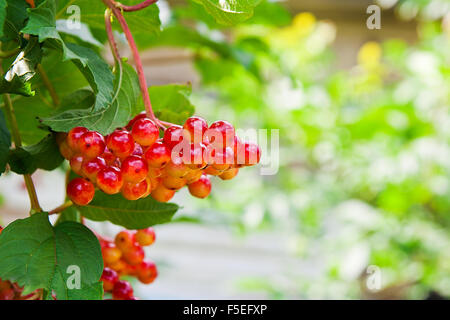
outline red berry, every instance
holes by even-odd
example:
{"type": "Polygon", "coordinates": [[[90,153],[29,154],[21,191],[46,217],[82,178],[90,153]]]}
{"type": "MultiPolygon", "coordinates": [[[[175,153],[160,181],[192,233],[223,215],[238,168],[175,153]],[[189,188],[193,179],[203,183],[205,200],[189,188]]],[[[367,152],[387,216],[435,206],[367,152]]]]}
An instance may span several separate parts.
{"type": "Polygon", "coordinates": [[[164,143],[160,142],[156,142],[146,150],[144,154],[144,158],[147,162],[149,166],[150,167],[157,168],[161,168],[165,166],[170,160],[171,159],[171,155],[170,151],[166,145],[164,143]]]}
{"type": "Polygon", "coordinates": [[[195,182],[188,185],[188,187],[190,194],[196,197],[200,198],[204,198],[208,196],[210,194],[211,190],[211,183],[209,178],[205,175],[203,175],[199,180],[195,182]]]}
{"type": "Polygon", "coordinates": [[[107,243],[102,249],[102,254],[104,262],[108,265],[116,262],[121,259],[122,254],[121,250],[118,248],[112,243],[107,243]]]}
{"type": "Polygon", "coordinates": [[[137,276],[137,271],[138,265],[133,265],[127,264],[126,267],[122,273],[131,276],[137,276]]]}
{"type": "Polygon", "coordinates": [[[256,164],[259,163],[260,159],[260,150],[259,146],[254,143],[245,143],[244,145],[245,159],[245,165],[247,166],[251,166],[256,164]]]}
{"type": "Polygon", "coordinates": [[[148,177],[152,178],[156,178],[162,176],[163,171],[165,168],[164,169],[160,168],[151,168],[150,166],[148,173],[148,177]]]}
{"type": "Polygon", "coordinates": [[[132,155],[141,156],[143,155],[143,150],[142,146],[137,143],[135,143],[135,147],[132,153],[132,155]]]}
{"type": "Polygon", "coordinates": [[[205,174],[215,176],[220,176],[223,172],[224,174],[224,171],[218,170],[211,166],[209,166],[207,167],[203,170],[204,175],[205,174]]]}
{"type": "Polygon", "coordinates": [[[95,183],[97,179],[97,176],[100,170],[101,170],[107,167],[106,162],[103,158],[99,157],[95,157],[95,158],[88,160],[84,160],[81,166],[81,172],[83,176],[88,178],[91,181],[95,183]]]}
{"type": "Polygon", "coordinates": [[[218,176],[223,180],[230,180],[232,179],[238,174],[239,170],[238,168],[231,168],[225,171],[221,174],[218,176]]]}
{"type": "Polygon", "coordinates": [[[202,170],[192,170],[183,178],[186,180],[187,184],[189,184],[199,180],[201,178],[202,174],[202,170]]]}
{"type": "Polygon", "coordinates": [[[147,112],[143,111],[137,115],[132,119],[129,122],[126,127],[127,130],[131,131],[134,124],[137,120],[144,118],[146,118],[146,113],[147,112]]]}
{"type": "Polygon", "coordinates": [[[114,287],[112,293],[113,299],[118,300],[128,300],[132,298],[133,298],[133,290],[129,282],[121,280],[118,280],[114,285],[114,287]]]}
{"type": "Polygon", "coordinates": [[[143,181],[147,177],[148,171],[148,166],[146,162],[143,158],[139,156],[135,156],[131,155],[123,160],[121,167],[122,176],[124,180],[128,182],[137,183],[143,181]]]}
{"type": "Polygon", "coordinates": [[[87,158],[93,158],[98,156],[104,152],[105,148],[105,144],[104,137],[100,133],[93,131],[88,131],[81,136],[78,141],[78,145],[79,149],[83,156],[87,158]]]}
{"type": "Polygon", "coordinates": [[[109,267],[115,271],[120,274],[124,274],[124,272],[126,272],[128,265],[122,258],[114,263],[110,264],[109,267]]]}
{"type": "Polygon", "coordinates": [[[81,137],[84,133],[88,132],[88,129],[84,127],[74,127],[68,132],[67,139],[67,143],[70,148],[75,152],[79,152],[80,151],[79,146],[79,141],[81,137]]]}
{"type": "Polygon", "coordinates": [[[114,285],[118,280],[119,278],[117,272],[112,269],[105,267],[103,271],[102,275],[100,279],[103,283],[103,287],[105,292],[109,292],[113,290],[114,286],[114,285]]]}
{"type": "Polygon", "coordinates": [[[138,278],[142,283],[147,284],[152,283],[156,278],[158,274],[157,268],[155,264],[156,263],[154,263],[150,261],[143,261],[137,268],[137,272],[138,278]]]}
{"type": "Polygon", "coordinates": [[[10,289],[5,289],[0,291],[0,300],[14,300],[15,296],[15,292],[13,288],[8,288],[10,289]]]}
{"type": "Polygon", "coordinates": [[[150,193],[151,189],[151,182],[150,178],[146,177],[143,181],[136,183],[125,183],[122,188],[121,192],[124,198],[128,200],[137,200],[146,196],[150,193]]]}
{"type": "Polygon", "coordinates": [[[193,169],[200,169],[205,168],[207,164],[206,160],[207,150],[206,146],[202,143],[191,143],[188,148],[182,150],[182,159],[188,168],[193,169]],[[187,153],[185,152],[187,149],[187,153]]]}
{"type": "Polygon", "coordinates": [[[123,230],[116,235],[115,239],[115,243],[118,248],[123,252],[130,250],[133,246],[135,242],[134,235],[131,231],[125,230],[123,230]]]}
{"type": "Polygon", "coordinates": [[[108,166],[119,166],[118,163],[119,160],[118,159],[115,155],[113,155],[111,151],[110,151],[106,148],[104,152],[102,153],[100,157],[103,158],[108,166]]]}
{"type": "Polygon", "coordinates": [[[84,160],[83,156],[79,155],[76,155],[71,158],[70,159],[69,163],[72,170],[72,171],[81,176],[82,174],[82,164],[84,160]]]}
{"type": "Polygon", "coordinates": [[[138,143],[143,146],[149,146],[156,142],[159,137],[159,132],[158,128],[153,121],[147,118],[141,118],[136,121],[133,125],[131,134],[134,140],[138,143]]]}
{"type": "Polygon", "coordinates": [[[208,130],[206,131],[205,135],[208,139],[209,143],[221,147],[233,146],[234,142],[235,130],[233,126],[229,122],[220,120],[222,121],[217,121],[212,123],[208,130]]]}
{"type": "Polygon", "coordinates": [[[142,246],[148,246],[154,243],[156,237],[154,229],[151,227],[149,227],[149,228],[137,230],[135,237],[136,241],[142,246]]]}
{"type": "Polygon", "coordinates": [[[183,141],[184,137],[183,131],[184,133],[184,128],[178,125],[175,125],[170,127],[165,130],[163,140],[165,145],[170,149],[171,149],[183,141]]]}
{"type": "Polygon", "coordinates": [[[116,156],[122,159],[132,154],[135,148],[135,144],[131,134],[127,131],[123,130],[116,130],[107,137],[106,144],[109,150],[116,156]]]}
{"type": "Polygon", "coordinates": [[[61,142],[59,146],[59,150],[62,156],[67,160],[72,158],[74,154],[74,153],[73,149],[70,148],[67,143],[67,140],[65,140],[61,142]]]}
{"type": "Polygon", "coordinates": [[[203,142],[204,133],[205,133],[208,128],[207,122],[203,118],[194,116],[189,118],[188,118],[184,124],[183,127],[185,129],[184,133],[187,140],[192,142],[199,143],[203,142]]]}
{"type": "Polygon", "coordinates": [[[174,190],[171,190],[167,188],[161,183],[160,182],[157,186],[151,193],[152,198],[160,202],[168,202],[174,196],[175,192],[174,190]]]}
{"type": "Polygon", "coordinates": [[[0,226],[0,234],[1,234],[4,228],[0,226]]]}
{"type": "Polygon", "coordinates": [[[162,177],[162,183],[167,189],[174,190],[178,190],[185,186],[186,184],[186,180],[182,178],[179,178],[168,175],[162,177]]]}
{"type": "Polygon", "coordinates": [[[144,259],[145,255],[143,248],[139,245],[133,245],[129,250],[125,251],[123,256],[125,261],[131,265],[137,265],[141,263],[144,259]]]}
{"type": "Polygon", "coordinates": [[[68,183],[67,188],[67,194],[70,199],[76,204],[82,206],[89,204],[92,200],[94,196],[95,192],[95,188],[93,184],[85,179],[80,178],[76,178],[68,183]]]}
{"type": "Polygon", "coordinates": [[[99,171],[97,175],[97,186],[104,192],[108,194],[114,194],[119,193],[123,185],[123,179],[121,171],[117,167],[109,166],[99,171]]]}
{"type": "Polygon", "coordinates": [[[215,169],[219,171],[223,171],[229,169],[234,162],[234,153],[232,148],[231,147],[221,148],[215,148],[214,145],[210,145],[209,144],[207,153],[208,153],[208,163],[215,169]]]}
{"type": "Polygon", "coordinates": [[[171,177],[181,178],[188,174],[191,170],[191,169],[186,166],[182,161],[181,159],[175,160],[175,159],[171,161],[164,167],[164,172],[168,175],[173,176],[171,177]]]}

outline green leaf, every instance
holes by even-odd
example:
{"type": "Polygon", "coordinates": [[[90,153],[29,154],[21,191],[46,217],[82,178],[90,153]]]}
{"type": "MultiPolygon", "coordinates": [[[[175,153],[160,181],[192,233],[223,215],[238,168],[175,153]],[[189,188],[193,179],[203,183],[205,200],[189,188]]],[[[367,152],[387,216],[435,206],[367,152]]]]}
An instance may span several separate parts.
{"type": "Polygon", "coordinates": [[[24,33],[38,36],[40,42],[48,41],[48,43],[53,47],[60,48],[64,53],[64,59],[66,60],[79,59],[84,66],[87,62],[87,59],[79,56],[69,48],[65,44],[57,30],[55,17],[56,11],[56,1],[52,0],[45,0],[37,7],[32,9],[28,9],[29,15],[29,20],[26,26],[20,31],[24,33]]]}
{"type": "Polygon", "coordinates": [[[20,52],[0,83],[0,93],[12,93],[26,96],[30,96],[34,95],[34,91],[31,90],[31,85],[29,81],[36,73],[36,67],[42,58],[42,50],[36,37],[32,37],[24,50],[20,52]]]}
{"type": "Polygon", "coordinates": [[[122,226],[128,229],[140,229],[155,225],[169,222],[179,207],[173,203],[161,203],[149,197],[135,201],[130,201],[123,198],[120,194],[112,195],[108,195],[99,191],[96,194],[92,202],[86,206],[81,206],[77,208],[83,216],[91,220],[98,221],[109,221],[114,224],[122,226]]]}
{"type": "MultiPolygon", "coordinates": [[[[60,0],[58,3],[58,8],[57,19],[67,19],[69,16],[66,11],[70,5],[76,5],[80,7],[81,11],[81,22],[86,24],[93,28],[100,28],[104,30],[104,18],[105,6],[102,1],[84,0],[60,0]]],[[[128,25],[133,33],[154,34],[159,33],[161,26],[161,22],[159,18],[159,7],[155,4],[142,10],[134,12],[127,12],[125,17],[128,25]]],[[[129,5],[133,5],[142,2],[142,0],[129,0],[123,3],[129,5]]],[[[114,23],[113,28],[117,30],[121,30],[118,23],[114,23]]]]}
{"type": "Polygon", "coordinates": [[[8,162],[10,164],[11,170],[19,174],[31,174],[37,169],[52,170],[58,167],[64,160],[59,151],[56,141],[56,135],[52,133],[35,145],[21,147],[11,150],[9,155],[8,162]]]}
{"type": "MultiPolygon", "coordinates": [[[[23,0],[6,0],[6,5],[7,3],[6,11],[6,15],[5,19],[4,24],[0,25],[0,28],[2,28],[3,35],[2,36],[2,41],[18,40],[20,45],[20,30],[25,26],[28,15],[27,9],[29,5],[23,0]]],[[[5,0],[1,0],[4,2],[5,0]]]]}
{"type": "Polygon", "coordinates": [[[5,171],[8,155],[9,149],[11,145],[11,138],[10,133],[7,127],[6,122],[4,118],[3,112],[0,111],[0,174],[4,172],[5,171]]]}
{"type": "Polygon", "coordinates": [[[80,222],[81,222],[81,216],[77,209],[73,206],[69,206],[71,207],[66,208],[60,215],[56,222],[56,224],[60,224],[67,221],[80,222]]]}
{"type": "Polygon", "coordinates": [[[59,111],[65,111],[75,109],[89,109],[94,105],[95,101],[95,94],[91,90],[85,89],[80,89],[69,94],[62,99],[59,111]]]}
{"type": "Polygon", "coordinates": [[[174,123],[182,124],[189,117],[193,115],[195,108],[191,103],[188,96],[191,94],[191,85],[186,85],[170,84],[172,85],[153,86],[149,88],[149,93],[151,98],[154,111],[156,116],[162,120],[168,121],[174,123]]]}
{"type": "Polygon", "coordinates": [[[3,27],[5,23],[7,14],[7,9],[6,11],[7,5],[7,4],[6,0],[0,0],[0,38],[4,36],[4,32],[3,27]]]}
{"type": "Polygon", "coordinates": [[[113,91],[113,75],[107,63],[93,50],[71,43],[65,43],[57,30],[56,23],[56,2],[51,0],[46,0],[40,4],[37,8],[29,10],[29,22],[22,32],[38,36],[40,42],[46,42],[47,46],[61,50],[63,53],[63,60],[72,60],[81,71],[86,78],[96,94],[96,101],[94,110],[99,110],[111,103],[113,91]]]}
{"type": "MultiPolygon", "coordinates": [[[[19,130],[23,140],[24,144],[36,144],[45,137],[49,133],[46,127],[43,131],[37,117],[49,117],[62,111],[62,103],[60,108],[55,107],[52,103],[51,97],[38,72],[31,80],[32,87],[36,92],[35,96],[31,97],[26,97],[18,95],[12,97],[13,104],[17,120],[20,125],[19,130]]],[[[48,76],[55,90],[64,103],[66,95],[70,94],[74,91],[89,86],[86,80],[73,63],[61,61],[62,54],[58,51],[49,51],[43,58],[41,64],[48,76]]],[[[90,107],[95,103],[93,98],[90,107]]],[[[70,104],[65,106],[70,109],[70,104]]]]}
{"type": "Polygon", "coordinates": [[[103,268],[103,263],[100,246],[98,240],[90,230],[81,224],[73,222],[64,222],[55,227],[50,224],[47,213],[37,213],[28,218],[14,221],[0,234],[0,278],[16,282],[25,288],[23,294],[28,294],[37,289],[43,289],[47,293],[44,299],[50,299],[52,291],[58,300],[75,299],[102,299],[103,290],[99,281],[103,268]],[[68,284],[72,284],[69,266],[77,266],[80,271],[80,288],[69,289],[68,284]]]}
{"type": "Polygon", "coordinates": [[[80,59],[72,60],[84,75],[90,84],[94,91],[96,99],[94,107],[94,110],[100,110],[111,103],[114,89],[114,77],[107,63],[98,55],[93,50],[70,43],[67,44],[68,49],[69,48],[79,56],[85,58],[87,61],[86,65],[83,65],[80,59]]]}
{"type": "Polygon", "coordinates": [[[124,64],[122,81],[120,83],[120,76],[116,77],[115,83],[118,93],[116,99],[108,106],[102,110],[98,111],[94,111],[91,109],[79,109],[66,111],[58,114],[52,117],[42,119],[42,123],[51,127],[54,131],[65,132],[76,126],[83,126],[91,130],[95,130],[104,135],[108,134],[118,127],[122,127],[136,114],[141,110],[137,103],[140,92],[137,74],[131,66],[124,64]]]}
{"type": "Polygon", "coordinates": [[[252,16],[254,8],[262,1],[260,0],[242,0],[238,1],[234,0],[193,0],[196,2],[203,5],[206,11],[215,18],[218,23],[226,25],[233,25],[238,23],[244,21],[252,16]]]}

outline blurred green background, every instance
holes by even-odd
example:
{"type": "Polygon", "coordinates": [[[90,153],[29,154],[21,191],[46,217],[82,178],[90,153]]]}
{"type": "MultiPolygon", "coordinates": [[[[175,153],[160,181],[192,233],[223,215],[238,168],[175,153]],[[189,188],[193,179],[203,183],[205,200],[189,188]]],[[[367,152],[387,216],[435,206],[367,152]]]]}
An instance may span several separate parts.
{"type": "MultiPolygon", "coordinates": [[[[315,276],[289,275],[289,281],[278,281],[276,277],[249,277],[240,281],[240,290],[267,292],[271,298],[415,298],[450,297],[450,13],[450,2],[425,0],[381,1],[377,4],[389,7],[381,12],[381,30],[368,31],[364,21],[369,15],[360,10],[354,34],[369,34],[384,31],[382,41],[355,42],[356,50],[348,53],[339,42],[339,24],[328,18],[326,10],[321,11],[322,19],[309,12],[292,13],[292,6],[302,7],[303,1],[280,3],[262,1],[251,19],[233,28],[220,27],[194,2],[174,4],[161,36],[152,41],[142,41],[142,47],[163,46],[188,48],[194,58],[196,71],[200,77],[191,97],[197,113],[210,120],[224,118],[240,128],[280,129],[279,171],[276,175],[262,176],[257,169],[242,170],[236,179],[227,183],[216,183],[209,201],[184,200],[183,216],[200,223],[225,225],[233,229],[238,236],[267,231],[287,237],[288,251],[301,261],[311,261],[320,257],[315,276]],[[371,273],[365,269],[370,264],[381,270],[382,286],[379,291],[366,289],[371,273]],[[396,34],[392,37],[383,27],[384,16],[388,17],[394,31],[397,25],[407,30],[405,38],[396,34]],[[354,271],[361,273],[355,280],[354,271]]],[[[348,4],[353,1],[343,1],[333,6],[348,4]]],[[[344,7],[341,20],[346,20],[344,7]]],[[[276,150],[265,150],[266,155],[276,150]]]]}

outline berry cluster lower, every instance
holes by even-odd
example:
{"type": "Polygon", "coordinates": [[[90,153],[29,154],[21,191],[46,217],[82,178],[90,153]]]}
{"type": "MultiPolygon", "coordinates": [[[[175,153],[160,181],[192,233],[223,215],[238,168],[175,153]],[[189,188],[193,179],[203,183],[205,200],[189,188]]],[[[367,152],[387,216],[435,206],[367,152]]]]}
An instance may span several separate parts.
{"type": "Polygon", "coordinates": [[[255,144],[241,141],[235,134],[234,126],[225,121],[217,121],[208,126],[206,121],[199,117],[192,117],[186,120],[184,126],[173,125],[166,129],[160,139],[159,130],[154,122],[141,113],[131,120],[125,128],[119,128],[104,138],[100,133],[81,127],[75,127],[66,134],[62,134],[58,137],[60,153],[70,161],[71,169],[79,176],[68,183],[67,192],[70,199],[77,205],[87,205],[93,200],[96,187],[108,194],[121,193],[127,200],[137,200],[151,195],[156,201],[167,202],[172,198],[177,190],[187,186],[191,195],[201,198],[207,197],[211,190],[210,176],[217,176],[224,180],[233,179],[238,173],[240,167],[256,165],[260,159],[260,148],[255,144]]]}
{"type": "Polygon", "coordinates": [[[153,228],[148,228],[135,231],[135,232],[125,230],[118,233],[113,241],[108,240],[99,237],[105,267],[101,279],[105,292],[111,292],[113,299],[118,300],[130,300],[135,299],[132,287],[129,282],[120,279],[121,276],[131,276],[135,277],[141,282],[145,284],[151,284],[156,278],[158,273],[156,266],[153,262],[145,259],[145,254],[143,247],[151,245],[155,240],[155,234],[153,228]]]}

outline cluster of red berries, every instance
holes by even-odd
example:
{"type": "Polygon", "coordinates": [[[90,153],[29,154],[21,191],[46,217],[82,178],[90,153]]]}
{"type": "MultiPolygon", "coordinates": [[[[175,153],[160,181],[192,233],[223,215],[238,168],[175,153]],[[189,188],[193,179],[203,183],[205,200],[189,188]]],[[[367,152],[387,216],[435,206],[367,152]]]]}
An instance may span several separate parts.
{"type": "Polygon", "coordinates": [[[117,129],[105,137],[94,131],[90,131],[83,127],[75,127],[58,139],[61,154],[70,161],[71,169],[83,178],[75,178],[67,185],[67,194],[72,201],[79,205],[86,205],[93,199],[96,187],[108,194],[121,193],[127,200],[137,200],[151,195],[156,201],[167,202],[172,198],[176,191],[187,185],[190,193],[195,197],[204,198],[208,196],[211,190],[211,183],[208,176],[218,176],[224,180],[232,179],[238,174],[239,168],[257,164],[260,160],[260,148],[255,144],[241,141],[235,134],[234,126],[225,121],[217,121],[208,126],[206,121],[199,117],[189,117],[183,126],[173,125],[166,129],[162,138],[159,137],[159,130],[153,121],[146,117],[145,113],[141,113],[131,120],[125,128],[117,129]]]}
{"type": "Polygon", "coordinates": [[[149,284],[153,282],[157,276],[157,269],[155,264],[149,260],[145,260],[145,255],[143,247],[151,245],[155,240],[155,234],[153,228],[138,230],[134,232],[126,230],[119,232],[113,242],[103,238],[99,239],[101,245],[104,264],[105,265],[101,279],[105,292],[111,292],[114,300],[134,300],[133,291],[130,283],[124,280],[120,280],[120,277],[126,275],[135,277],[141,282],[145,284],[149,284]]]}

